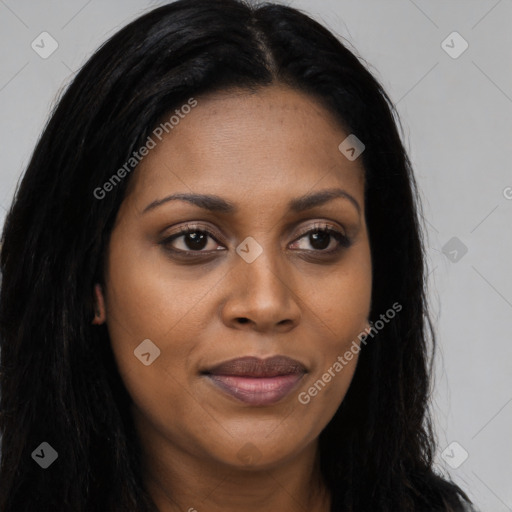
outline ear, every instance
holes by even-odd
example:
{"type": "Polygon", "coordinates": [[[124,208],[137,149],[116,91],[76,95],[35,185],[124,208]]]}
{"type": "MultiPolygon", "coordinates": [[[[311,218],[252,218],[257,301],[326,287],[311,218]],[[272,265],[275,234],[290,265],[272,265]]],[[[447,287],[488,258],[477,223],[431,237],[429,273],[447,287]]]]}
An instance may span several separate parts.
{"type": "Polygon", "coordinates": [[[94,318],[92,322],[93,325],[101,325],[106,321],[106,317],[105,302],[101,286],[100,284],[96,283],[94,287],[95,303],[95,314],[94,318]]]}

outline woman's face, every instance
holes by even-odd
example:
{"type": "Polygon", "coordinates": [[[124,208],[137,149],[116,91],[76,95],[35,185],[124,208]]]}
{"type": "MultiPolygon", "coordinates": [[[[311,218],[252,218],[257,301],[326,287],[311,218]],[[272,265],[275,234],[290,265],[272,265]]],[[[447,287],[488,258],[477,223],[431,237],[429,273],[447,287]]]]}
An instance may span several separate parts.
{"type": "Polygon", "coordinates": [[[356,367],[358,336],[368,323],[372,281],[369,243],[364,214],[364,177],[361,159],[348,160],[337,147],[348,136],[325,108],[310,97],[282,86],[271,86],[254,93],[234,91],[197,98],[197,105],[171,131],[145,156],[134,174],[111,236],[105,271],[105,314],[114,354],[127,389],[132,398],[134,419],[141,435],[158,441],[159,449],[237,467],[251,464],[267,468],[300,454],[318,437],[344,398],[356,367]],[[261,360],[283,355],[296,361],[276,359],[265,365],[261,360]],[[257,358],[226,364],[222,363],[246,357],[257,358]],[[182,199],[165,200],[176,194],[184,195],[182,199]],[[343,355],[349,350],[354,355],[350,360],[343,355]]]}

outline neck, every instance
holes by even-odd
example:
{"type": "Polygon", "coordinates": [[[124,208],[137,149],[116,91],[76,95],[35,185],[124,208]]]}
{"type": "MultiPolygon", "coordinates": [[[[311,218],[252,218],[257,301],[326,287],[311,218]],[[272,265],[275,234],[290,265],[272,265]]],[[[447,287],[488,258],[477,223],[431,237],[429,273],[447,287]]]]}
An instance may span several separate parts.
{"type": "MultiPolygon", "coordinates": [[[[158,508],[159,512],[226,512],[259,512],[263,510],[286,512],[306,511],[311,512],[330,512],[330,495],[320,475],[318,444],[317,440],[289,460],[264,468],[234,467],[206,457],[200,458],[182,450],[167,441],[151,439],[146,430],[141,438],[145,440],[142,448],[143,456],[143,474],[147,490],[158,508]]],[[[153,431],[153,436],[159,435],[153,431]]]]}

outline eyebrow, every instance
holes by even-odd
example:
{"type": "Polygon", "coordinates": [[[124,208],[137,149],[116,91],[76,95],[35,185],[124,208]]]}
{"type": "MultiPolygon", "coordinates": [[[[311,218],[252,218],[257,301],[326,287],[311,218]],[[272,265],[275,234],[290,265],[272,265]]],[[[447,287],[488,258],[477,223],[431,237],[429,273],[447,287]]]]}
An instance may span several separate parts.
{"type": "MultiPolygon", "coordinates": [[[[176,193],[154,201],[144,208],[143,214],[160,206],[171,201],[178,200],[185,201],[208,211],[229,214],[234,214],[238,212],[238,207],[233,203],[215,195],[211,195],[191,193],[176,193]]],[[[361,214],[361,207],[355,198],[350,194],[344,190],[335,188],[336,189],[328,189],[313,193],[307,194],[291,200],[288,204],[289,210],[293,212],[298,213],[323,205],[337,198],[347,199],[355,207],[359,214],[361,214]]]]}

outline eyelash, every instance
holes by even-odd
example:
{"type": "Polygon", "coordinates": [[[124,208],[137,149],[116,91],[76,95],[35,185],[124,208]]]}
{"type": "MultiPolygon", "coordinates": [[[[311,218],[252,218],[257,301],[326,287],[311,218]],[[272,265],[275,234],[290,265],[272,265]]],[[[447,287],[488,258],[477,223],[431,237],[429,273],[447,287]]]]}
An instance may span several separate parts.
{"type": "MultiPolygon", "coordinates": [[[[320,233],[329,235],[335,239],[338,243],[337,247],[328,251],[319,249],[307,250],[300,250],[303,251],[317,253],[322,256],[334,255],[351,246],[352,242],[346,235],[326,224],[316,224],[311,227],[301,232],[293,243],[297,242],[306,236],[312,233],[320,233]]],[[[202,250],[194,251],[187,251],[171,248],[170,244],[177,239],[185,235],[192,233],[198,233],[206,235],[214,240],[216,243],[221,244],[210,230],[196,225],[187,225],[181,227],[178,232],[166,238],[160,242],[169,252],[182,256],[191,257],[203,257],[202,254],[210,255],[217,251],[206,251],[202,250]]]]}

